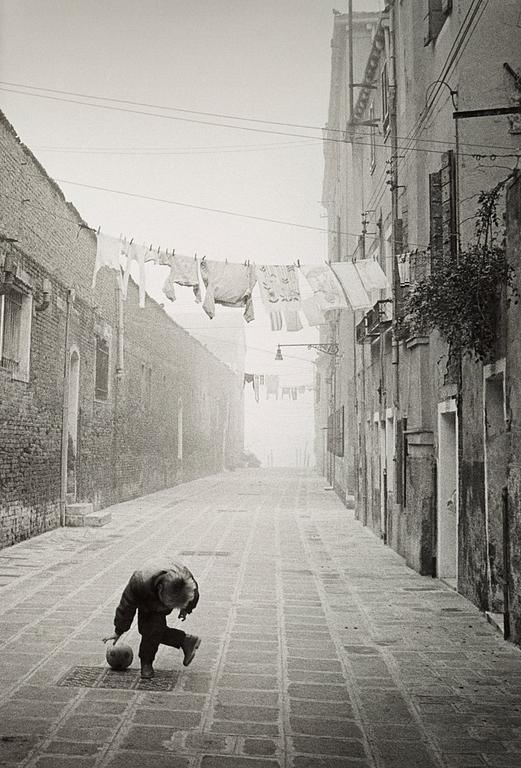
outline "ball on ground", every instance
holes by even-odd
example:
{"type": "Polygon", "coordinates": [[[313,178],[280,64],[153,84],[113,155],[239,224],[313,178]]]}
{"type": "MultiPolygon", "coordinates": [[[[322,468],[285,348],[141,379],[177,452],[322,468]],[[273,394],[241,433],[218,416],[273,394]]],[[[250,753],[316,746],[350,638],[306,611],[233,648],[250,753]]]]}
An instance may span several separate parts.
{"type": "Polygon", "coordinates": [[[133,660],[133,651],[129,644],[119,643],[115,645],[111,644],[106,647],[106,659],[110,667],[115,670],[123,670],[129,667],[133,660]]]}

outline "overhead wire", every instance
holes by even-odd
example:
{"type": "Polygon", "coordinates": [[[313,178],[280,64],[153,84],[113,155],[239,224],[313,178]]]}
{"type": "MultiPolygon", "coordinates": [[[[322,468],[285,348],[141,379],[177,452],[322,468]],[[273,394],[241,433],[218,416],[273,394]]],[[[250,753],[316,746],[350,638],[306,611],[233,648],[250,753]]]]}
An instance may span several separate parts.
{"type": "MultiPolygon", "coordinates": [[[[275,132],[279,135],[297,136],[318,141],[326,141],[345,142],[346,129],[337,128],[254,118],[225,114],[199,111],[165,105],[160,105],[123,99],[115,97],[108,97],[18,83],[0,80],[0,90],[7,92],[46,98],[42,94],[32,93],[27,90],[20,91],[15,88],[31,89],[35,91],[44,91],[48,93],[59,94],[106,102],[178,112],[263,124],[320,131],[321,133],[330,132],[341,134],[342,138],[338,139],[333,139],[323,136],[302,136],[298,134],[275,132]]],[[[90,102],[79,102],[69,98],[51,97],[55,100],[70,103],[101,108],[118,108],[90,102]]],[[[246,126],[227,125],[220,123],[202,123],[219,127],[238,128],[242,130],[257,130],[246,126]]],[[[417,139],[425,143],[446,145],[447,141],[426,137],[417,139]]],[[[467,144],[479,148],[488,148],[492,145],[478,143],[480,144],[467,144]]],[[[173,116],[151,113],[150,116],[168,118],[173,116]]],[[[367,132],[355,133],[354,136],[369,137],[367,132]]],[[[149,113],[124,109],[126,111],[149,115],[149,113]]],[[[510,149],[505,146],[492,146],[496,149],[510,149]]],[[[397,136],[398,139],[408,140],[409,136],[397,136]]],[[[192,119],[186,118],[190,122],[201,122],[192,119]]],[[[273,133],[267,130],[260,132],[273,133]]],[[[185,118],[177,118],[181,120],[185,118]]]]}
{"type": "MultiPolygon", "coordinates": [[[[276,135],[287,136],[320,142],[339,143],[346,143],[346,138],[332,138],[325,136],[312,136],[308,134],[301,134],[276,130],[256,128],[245,126],[211,122],[170,115],[162,115],[157,113],[131,109],[105,104],[97,104],[90,102],[84,102],[73,99],[64,98],[37,93],[33,93],[11,89],[0,86],[0,90],[9,93],[16,93],[37,98],[75,104],[88,107],[147,116],[160,119],[175,120],[192,123],[259,133],[265,133],[276,135]]],[[[445,150],[440,150],[429,147],[417,147],[412,151],[439,154],[444,154],[445,150]]],[[[357,139],[350,139],[350,143],[371,146],[388,147],[387,143],[378,143],[364,142],[357,139]]],[[[509,149],[509,147],[493,147],[497,149],[509,149]]],[[[368,133],[364,133],[360,136],[369,137],[368,133]]],[[[406,147],[397,148],[405,151],[406,147]]],[[[475,146],[484,147],[480,144],[475,146]]],[[[424,140],[431,142],[428,138],[424,140]]]]}

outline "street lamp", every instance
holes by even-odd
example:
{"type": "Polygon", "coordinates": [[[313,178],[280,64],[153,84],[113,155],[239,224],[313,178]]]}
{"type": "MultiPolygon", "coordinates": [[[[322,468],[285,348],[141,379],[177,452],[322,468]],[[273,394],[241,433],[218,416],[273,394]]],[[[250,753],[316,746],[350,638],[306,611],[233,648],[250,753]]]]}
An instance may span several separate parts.
{"type": "Polygon", "coordinates": [[[278,344],[275,359],[277,361],[281,361],[284,359],[282,354],[281,347],[306,347],[309,349],[315,349],[327,355],[336,356],[339,350],[337,343],[329,343],[307,344],[303,343],[297,344],[278,344]]]}

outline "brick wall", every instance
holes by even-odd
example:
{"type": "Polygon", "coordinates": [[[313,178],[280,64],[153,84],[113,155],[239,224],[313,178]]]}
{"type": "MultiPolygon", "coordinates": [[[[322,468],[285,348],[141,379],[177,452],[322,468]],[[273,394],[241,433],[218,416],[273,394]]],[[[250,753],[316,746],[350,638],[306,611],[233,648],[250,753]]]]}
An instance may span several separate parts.
{"type": "Polygon", "coordinates": [[[124,345],[123,376],[116,375],[118,336],[118,296],[115,273],[105,268],[98,273],[95,292],[91,287],[97,239],[31,153],[19,142],[11,125],[0,114],[0,174],[3,182],[0,198],[0,266],[11,252],[36,304],[45,279],[51,282],[51,303],[45,311],[32,311],[30,380],[20,381],[13,372],[0,366],[0,546],[5,546],[60,525],[60,479],[65,359],[74,351],[79,357],[79,385],[76,452],[69,454],[69,489],[78,501],[92,501],[95,509],[235,465],[242,447],[242,380],[167,316],[162,307],[147,297],[145,309],[138,307],[137,286],[131,282],[124,308],[124,345]],[[102,334],[109,342],[109,395],[105,401],[95,399],[96,334],[102,334]],[[178,409],[183,408],[183,458],[178,458],[178,409]],[[67,356],[66,349],[67,295],[74,290],[69,319],[67,356]]]}

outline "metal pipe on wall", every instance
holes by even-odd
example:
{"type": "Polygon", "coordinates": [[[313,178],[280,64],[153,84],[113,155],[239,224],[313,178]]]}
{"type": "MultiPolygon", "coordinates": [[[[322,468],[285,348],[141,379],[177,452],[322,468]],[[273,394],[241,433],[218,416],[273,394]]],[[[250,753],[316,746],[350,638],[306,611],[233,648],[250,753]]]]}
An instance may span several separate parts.
{"type": "Polygon", "coordinates": [[[60,525],[65,526],[65,516],[67,497],[68,451],[68,434],[70,379],[69,338],[71,311],[75,296],[75,290],[69,289],[67,294],[66,309],[64,350],[64,369],[63,386],[62,409],[61,461],[60,486],[60,525]]]}

